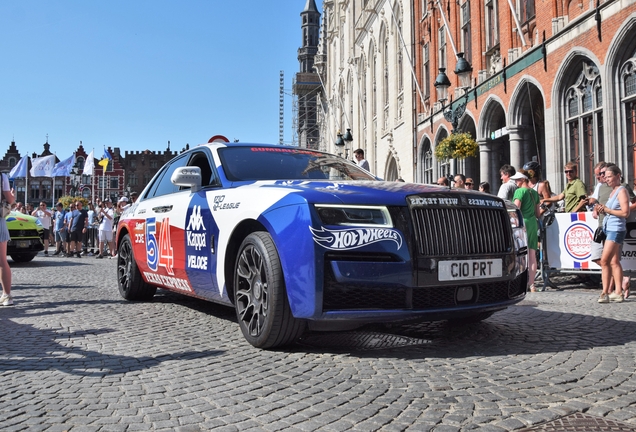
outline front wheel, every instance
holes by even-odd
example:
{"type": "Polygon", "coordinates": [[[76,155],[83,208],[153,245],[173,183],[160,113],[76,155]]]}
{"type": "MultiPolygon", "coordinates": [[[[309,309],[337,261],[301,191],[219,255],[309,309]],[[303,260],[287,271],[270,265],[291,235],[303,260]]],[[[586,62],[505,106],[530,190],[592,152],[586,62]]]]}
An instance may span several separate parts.
{"type": "Polygon", "coordinates": [[[37,254],[14,254],[10,255],[14,262],[18,263],[22,263],[29,262],[33,260],[37,254]]]}
{"type": "Polygon", "coordinates": [[[288,301],[279,257],[272,239],[268,233],[262,232],[255,232],[246,237],[239,248],[234,273],[234,280],[235,308],[239,324],[243,334],[249,343],[258,348],[272,348],[282,346],[293,342],[301,336],[305,328],[305,322],[293,317],[288,301]]]}
{"type": "Polygon", "coordinates": [[[152,299],[156,292],[157,287],[146,283],[142,278],[135,259],[130,237],[127,233],[123,238],[119,245],[117,259],[117,276],[119,292],[124,299],[134,301],[143,301],[152,299]]]}

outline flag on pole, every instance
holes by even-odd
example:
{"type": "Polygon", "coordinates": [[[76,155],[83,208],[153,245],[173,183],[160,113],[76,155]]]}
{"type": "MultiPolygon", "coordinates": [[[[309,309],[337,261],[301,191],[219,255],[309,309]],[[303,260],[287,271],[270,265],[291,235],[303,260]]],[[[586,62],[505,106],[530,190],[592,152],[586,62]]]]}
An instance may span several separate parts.
{"type": "Polygon", "coordinates": [[[99,165],[103,167],[103,174],[105,174],[107,167],[109,162],[112,161],[112,157],[109,153],[107,149],[104,149],[104,153],[103,157],[98,163],[99,165]]]}
{"type": "Polygon", "coordinates": [[[19,161],[11,170],[9,174],[9,178],[12,179],[26,177],[27,175],[27,170],[29,157],[24,155],[19,161]]]}
{"type": "Polygon", "coordinates": [[[53,172],[53,177],[66,177],[70,176],[72,167],[75,163],[75,153],[72,156],[56,164],[55,164],[53,172]]]}
{"type": "Polygon", "coordinates": [[[36,177],[52,177],[55,163],[55,155],[48,156],[32,159],[32,167],[30,171],[31,176],[36,177]]]}
{"type": "Polygon", "coordinates": [[[91,151],[88,155],[86,161],[85,160],[83,171],[83,175],[88,175],[90,176],[94,175],[94,170],[95,166],[94,159],[94,151],[91,151]]]}

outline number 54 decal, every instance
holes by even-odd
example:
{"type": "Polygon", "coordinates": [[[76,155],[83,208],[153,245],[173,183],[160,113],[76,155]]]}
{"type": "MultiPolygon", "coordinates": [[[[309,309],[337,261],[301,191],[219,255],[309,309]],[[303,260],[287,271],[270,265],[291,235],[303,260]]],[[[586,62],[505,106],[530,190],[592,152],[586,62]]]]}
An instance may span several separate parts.
{"type": "Polygon", "coordinates": [[[147,263],[149,268],[153,271],[157,271],[158,265],[164,267],[169,275],[174,275],[174,255],[171,243],[169,218],[165,218],[160,224],[159,238],[157,239],[156,233],[157,223],[155,218],[148,218],[146,221],[146,243],[147,263]]]}

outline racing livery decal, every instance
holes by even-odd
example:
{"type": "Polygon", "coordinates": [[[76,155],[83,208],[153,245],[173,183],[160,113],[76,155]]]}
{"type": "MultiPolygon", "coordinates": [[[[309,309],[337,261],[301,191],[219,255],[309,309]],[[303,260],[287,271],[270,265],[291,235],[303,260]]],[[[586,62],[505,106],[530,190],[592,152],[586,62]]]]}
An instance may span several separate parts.
{"type": "Polygon", "coordinates": [[[349,250],[358,248],[375,243],[388,241],[395,242],[397,246],[397,251],[401,248],[403,241],[401,233],[395,229],[381,228],[358,228],[338,230],[330,230],[323,227],[319,230],[308,226],[311,232],[314,240],[317,244],[331,250],[349,250]]]}
{"type": "Polygon", "coordinates": [[[217,265],[215,241],[218,237],[219,229],[212,215],[210,207],[204,193],[198,193],[191,197],[185,217],[185,253],[186,257],[185,266],[187,276],[192,285],[199,290],[218,292],[215,274],[216,274],[217,265]]]}
{"type": "Polygon", "coordinates": [[[206,228],[201,213],[201,205],[194,205],[187,220],[188,222],[186,229],[186,240],[187,262],[187,267],[202,270],[208,270],[208,265],[209,255],[207,251],[208,246],[206,232],[206,228]]]}

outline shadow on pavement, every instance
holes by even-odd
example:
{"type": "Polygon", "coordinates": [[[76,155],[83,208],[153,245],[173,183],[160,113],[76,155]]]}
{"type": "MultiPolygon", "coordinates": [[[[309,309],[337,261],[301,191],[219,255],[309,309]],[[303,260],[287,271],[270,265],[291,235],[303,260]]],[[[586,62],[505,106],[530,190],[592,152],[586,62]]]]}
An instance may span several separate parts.
{"type": "Polygon", "coordinates": [[[185,360],[218,356],[224,354],[224,350],[185,351],[155,356],[129,356],[104,353],[81,346],[61,343],[77,339],[83,344],[101,346],[97,336],[115,331],[107,328],[76,330],[78,331],[42,328],[27,324],[17,322],[12,318],[19,318],[23,316],[46,315],[62,313],[70,311],[44,311],[40,313],[16,308],[4,309],[6,313],[0,316],[0,326],[3,330],[3,336],[0,340],[0,373],[7,371],[44,371],[55,370],[74,375],[92,377],[102,377],[114,374],[122,374],[151,368],[166,361],[185,360]]]}

